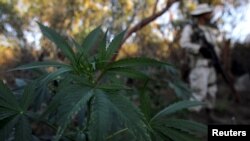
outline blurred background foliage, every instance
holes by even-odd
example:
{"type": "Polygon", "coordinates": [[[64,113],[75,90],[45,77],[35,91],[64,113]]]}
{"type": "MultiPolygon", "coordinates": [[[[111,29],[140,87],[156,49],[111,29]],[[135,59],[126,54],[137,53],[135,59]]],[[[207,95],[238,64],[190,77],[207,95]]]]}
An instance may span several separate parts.
{"type": "MultiPolygon", "coordinates": [[[[109,35],[112,39],[113,34],[130,27],[134,25],[143,19],[161,10],[166,4],[168,0],[95,0],[31,0],[0,0],[0,44],[1,48],[7,47],[27,49],[31,50],[38,49],[39,54],[32,52],[35,58],[37,58],[41,52],[46,52],[45,54],[52,58],[56,57],[55,50],[50,43],[41,37],[41,34],[35,21],[39,21],[56,29],[64,34],[77,38],[80,42],[92,29],[102,24],[103,30],[109,30],[109,35]]],[[[177,42],[181,23],[189,17],[188,12],[193,9],[194,9],[197,3],[206,2],[218,7],[229,5],[234,8],[246,3],[229,0],[180,0],[177,8],[171,8],[158,20],[153,21],[144,28],[135,34],[132,35],[123,47],[119,55],[121,57],[128,55],[149,54],[153,57],[162,58],[167,58],[172,52],[177,42]]],[[[218,21],[224,19],[216,19],[218,21]]]]}
{"type": "MultiPolygon", "coordinates": [[[[104,31],[108,30],[108,36],[110,41],[115,34],[122,30],[129,29],[144,19],[162,10],[170,0],[0,0],[0,78],[5,80],[10,83],[17,77],[29,77],[30,73],[17,72],[11,74],[3,72],[12,67],[29,62],[36,61],[41,61],[51,59],[57,59],[62,61],[65,59],[58,50],[47,39],[43,38],[36,21],[38,21],[55,29],[63,35],[67,35],[75,39],[79,42],[92,30],[97,26],[101,25],[104,31]]],[[[177,0],[162,16],[151,22],[146,26],[137,32],[132,34],[123,45],[118,54],[117,59],[128,56],[146,56],[174,63],[181,71],[185,71],[185,54],[179,46],[178,42],[181,30],[190,18],[189,12],[195,8],[198,3],[206,2],[214,6],[217,10],[215,14],[213,22],[218,25],[219,30],[224,37],[221,44],[224,44],[223,40],[232,40],[229,46],[235,46],[232,43],[244,44],[244,48],[246,48],[249,36],[244,38],[244,40],[237,40],[226,27],[234,28],[241,24],[244,20],[227,20],[235,17],[240,16],[244,19],[244,15],[236,15],[240,13],[236,10],[241,7],[245,7],[249,6],[249,0],[234,1],[232,0],[177,0]]],[[[165,74],[163,71],[161,75],[155,77],[161,78],[165,74]]],[[[224,49],[226,53],[226,55],[230,52],[224,49]]],[[[151,71],[157,74],[158,71],[151,71]]],[[[72,39],[68,38],[69,42],[72,39]]]]}

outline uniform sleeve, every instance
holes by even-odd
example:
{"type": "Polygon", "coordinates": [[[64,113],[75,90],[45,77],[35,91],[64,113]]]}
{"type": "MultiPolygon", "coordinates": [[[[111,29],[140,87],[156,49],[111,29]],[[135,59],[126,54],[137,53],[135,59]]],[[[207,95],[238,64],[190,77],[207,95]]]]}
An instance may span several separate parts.
{"type": "Polygon", "coordinates": [[[190,25],[186,25],[188,26],[185,26],[182,32],[180,40],[180,46],[183,48],[187,49],[187,51],[193,54],[197,54],[199,53],[200,45],[195,43],[192,43],[191,41],[191,37],[193,30],[192,32],[192,27],[190,25]]]}

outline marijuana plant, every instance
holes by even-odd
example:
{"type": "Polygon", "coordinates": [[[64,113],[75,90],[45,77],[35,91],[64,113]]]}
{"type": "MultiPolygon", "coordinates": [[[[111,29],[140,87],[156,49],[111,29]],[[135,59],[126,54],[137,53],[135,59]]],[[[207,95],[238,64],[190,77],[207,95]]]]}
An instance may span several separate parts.
{"type": "Polygon", "coordinates": [[[66,140],[73,141],[115,141],[119,140],[150,141],[192,141],[197,140],[199,136],[206,134],[206,126],[202,124],[191,121],[180,119],[175,119],[172,115],[179,111],[192,106],[196,106],[201,104],[200,102],[183,100],[175,103],[169,106],[152,116],[148,111],[150,105],[148,96],[142,95],[140,98],[140,106],[136,106],[125,94],[131,89],[126,86],[120,78],[126,77],[151,81],[150,77],[144,72],[139,70],[140,67],[153,66],[161,66],[173,69],[173,65],[163,62],[148,58],[127,58],[113,61],[112,57],[120,46],[126,31],[117,34],[109,44],[107,41],[107,31],[105,34],[99,26],[91,32],[85,39],[83,43],[80,44],[73,40],[69,42],[51,28],[38,23],[43,34],[57,46],[65,56],[69,63],[64,63],[51,61],[37,62],[24,65],[18,67],[12,70],[40,69],[42,68],[53,67],[55,71],[44,74],[25,87],[21,94],[13,94],[9,88],[2,82],[0,82],[0,139],[6,141],[10,140],[25,141],[40,140],[32,131],[31,124],[40,123],[47,125],[55,131],[52,141],[66,140]],[[51,98],[42,112],[37,112],[33,110],[34,100],[39,94],[38,90],[43,87],[48,87],[54,82],[58,83],[55,93],[51,94],[51,98]]]}

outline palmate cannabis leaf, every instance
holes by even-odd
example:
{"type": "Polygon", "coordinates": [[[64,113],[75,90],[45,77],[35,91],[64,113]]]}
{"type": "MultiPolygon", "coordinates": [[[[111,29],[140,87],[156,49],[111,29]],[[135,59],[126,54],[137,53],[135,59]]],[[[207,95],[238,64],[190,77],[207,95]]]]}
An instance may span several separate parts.
{"type": "Polygon", "coordinates": [[[100,60],[98,61],[100,66],[101,69],[105,63],[107,63],[106,55],[106,51],[108,43],[107,34],[108,34],[108,30],[106,30],[106,31],[101,39],[100,44],[98,46],[97,58],[100,60]]]}
{"type": "Polygon", "coordinates": [[[177,112],[184,109],[195,106],[203,105],[203,103],[201,102],[196,101],[192,101],[184,100],[185,101],[181,101],[173,104],[169,106],[162,110],[154,116],[151,120],[151,122],[153,122],[158,119],[161,118],[165,117],[169,115],[177,112]]]}
{"type": "Polygon", "coordinates": [[[21,141],[25,140],[30,141],[32,140],[31,128],[29,123],[27,110],[33,99],[34,95],[32,85],[26,87],[22,95],[23,95],[20,102],[18,101],[11,91],[7,88],[1,80],[0,83],[0,139],[3,140],[9,140],[9,138],[13,135],[15,141],[21,141]]]}
{"type": "Polygon", "coordinates": [[[145,125],[143,119],[143,115],[139,112],[137,108],[133,106],[129,101],[119,95],[115,94],[108,94],[101,90],[95,89],[97,90],[85,90],[81,86],[77,87],[73,84],[72,87],[67,87],[68,90],[64,89],[62,91],[63,95],[59,93],[61,95],[61,99],[56,98],[54,102],[49,106],[49,110],[51,107],[51,112],[58,108],[58,117],[57,122],[59,126],[60,124],[55,140],[59,140],[67,126],[71,122],[75,115],[77,115],[81,108],[87,107],[87,103],[91,103],[90,116],[88,128],[89,130],[89,138],[94,141],[104,141],[108,136],[108,131],[110,131],[110,126],[113,121],[112,120],[111,112],[116,113],[120,120],[125,126],[124,127],[128,128],[128,132],[132,132],[137,140],[142,141],[150,139],[145,125]],[[57,105],[53,104],[53,103],[58,103],[57,105]],[[69,91],[72,90],[72,92],[69,91]]]}
{"type": "Polygon", "coordinates": [[[94,46],[99,44],[98,43],[97,41],[101,41],[100,39],[103,35],[103,33],[101,27],[102,26],[99,26],[96,28],[91,32],[90,32],[84,40],[80,47],[82,47],[78,49],[80,53],[88,53],[90,49],[94,47],[94,46]]]}
{"type": "Polygon", "coordinates": [[[137,57],[139,58],[129,58],[121,59],[117,61],[114,62],[108,66],[108,68],[125,67],[133,67],[150,66],[165,66],[174,67],[174,66],[168,63],[164,62],[149,58],[141,57],[137,57]]]}
{"type": "Polygon", "coordinates": [[[186,100],[190,98],[191,91],[185,83],[180,81],[168,81],[168,86],[175,91],[176,96],[182,99],[185,99],[186,100]]]}
{"type": "Polygon", "coordinates": [[[111,108],[110,102],[107,96],[103,92],[99,90],[95,90],[95,95],[91,102],[90,116],[89,127],[90,140],[95,141],[105,141],[109,131],[110,131],[110,125],[112,121],[112,117],[111,112],[112,106],[111,108]]]}
{"type": "Polygon", "coordinates": [[[114,38],[111,42],[107,49],[106,53],[105,54],[105,60],[110,60],[112,56],[116,53],[117,49],[120,47],[123,40],[124,36],[126,32],[127,31],[122,31],[122,32],[116,35],[115,36],[114,38]]]}
{"type": "Polygon", "coordinates": [[[139,107],[142,112],[147,120],[148,121],[149,121],[152,115],[151,116],[152,112],[151,101],[149,94],[148,94],[146,89],[147,82],[146,82],[143,87],[138,89],[140,103],[139,107]]]}
{"type": "Polygon", "coordinates": [[[74,61],[75,60],[74,53],[72,49],[68,43],[62,36],[52,29],[47,27],[47,26],[42,25],[41,23],[37,22],[43,34],[44,35],[54,43],[55,43],[57,47],[61,49],[63,53],[70,61],[74,61]]]}
{"type": "Polygon", "coordinates": [[[203,103],[195,101],[189,101],[185,100],[173,104],[167,107],[161,111],[151,118],[150,123],[151,126],[153,130],[153,134],[157,136],[161,136],[162,139],[170,139],[174,141],[184,141],[182,140],[191,141],[196,141],[200,140],[198,137],[199,135],[204,136],[207,134],[207,128],[205,125],[191,121],[184,120],[178,119],[172,119],[166,118],[169,116],[181,110],[194,106],[202,105],[203,103]]]}
{"type": "Polygon", "coordinates": [[[114,94],[110,93],[111,94],[108,94],[110,100],[112,104],[113,109],[114,109],[118,116],[123,121],[125,125],[128,129],[134,136],[136,141],[151,141],[151,139],[148,131],[148,127],[146,123],[146,119],[145,118],[138,108],[133,105],[127,98],[123,96],[118,94],[114,94]]]}
{"type": "Polygon", "coordinates": [[[108,137],[110,130],[110,125],[113,123],[111,113],[116,113],[120,120],[120,122],[124,124],[124,128],[128,128],[127,132],[131,132],[138,141],[150,140],[145,123],[144,124],[143,116],[135,106],[131,103],[124,97],[123,97],[118,94],[109,94],[101,90],[95,89],[97,90],[85,90],[81,86],[76,87],[76,85],[71,85],[73,86],[62,90],[62,95],[60,91],[59,93],[61,95],[61,99],[56,98],[54,102],[49,106],[49,110],[51,107],[51,112],[58,108],[58,116],[57,123],[60,125],[55,140],[59,140],[67,126],[71,122],[75,115],[77,115],[81,108],[87,108],[88,104],[86,103],[91,103],[90,116],[88,128],[89,130],[89,138],[94,141],[104,141],[108,137]],[[53,104],[53,103],[58,103],[57,105],[53,104]],[[69,91],[72,90],[72,92],[69,91]]]}
{"type": "Polygon", "coordinates": [[[89,102],[92,97],[94,93],[94,92],[92,89],[83,87],[78,87],[72,86],[71,88],[70,86],[71,93],[65,93],[64,97],[63,98],[60,102],[58,114],[59,120],[58,118],[57,122],[59,126],[59,129],[55,138],[55,141],[58,141],[61,137],[68,125],[74,118],[81,109],[86,107],[88,102],[89,102]]]}
{"type": "Polygon", "coordinates": [[[166,126],[167,127],[177,128],[178,129],[189,133],[195,135],[203,134],[203,135],[207,133],[207,127],[204,125],[193,121],[180,119],[167,119],[167,121],[166,119],[162,125],[166,126]]]}
{"type": "Polygon", "coordinates": [[[44,61],[42,62],[36,62],[28,64],[22,65],[13,69],[12,69],[9,71],[20,70],[34,69],[38,68],[51,67],[71,67],[68,65],[56,62],[48,61],[44,61]]]}
{"type": "Polygon", "coordinates": [[[187,133],[188,132],[183,132],[174,128],[170,128],[166,127],[165,128],[161,128],[159,129],[162,134],[168,138],[169,138],[174,141],[199,141],[200,139],[192,135],[187,133]]]}

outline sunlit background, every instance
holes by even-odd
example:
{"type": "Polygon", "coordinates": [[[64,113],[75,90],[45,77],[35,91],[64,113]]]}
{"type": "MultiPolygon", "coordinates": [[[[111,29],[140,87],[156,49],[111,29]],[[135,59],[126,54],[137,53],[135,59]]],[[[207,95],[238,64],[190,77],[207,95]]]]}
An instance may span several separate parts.
{"type": "MultiPolygon", "coordinates": [[[[238,42],[243,43],[250,42],[250,27],[249,29],[250,21],[250,1],[248,0],[242,0],[238,1],[230,0],[223,0],[217,4],[213,6],[214,9],[213,14],[213,18],[211,22],[216,23],[220,31],[225,37],[225,38],[230,39],[234,42],[238,42]]],[[[179,20],[185,20],[185,15],[181,12],[180,3],[177,3],[172,6],[170,10],[161,16],[156,22],[160,24],[168,24],[172,21],[179,20]]],[[[198,3],[198,1],[192,0],[187,0],[186,4],[187,8],[194,9],[198,3]]],[[[172,34],[173,31],[169,30],[165,30],[165,34],[170,40],[174,38],[172,34]]],[[[163,7],[164,0],[160,0],[159,7],[163,7]]],[[[166,29],[171,28],[170,24],[166,29]]]]}
{"type": "MultiPolygon", "coordinates": [[[[40,48],[42,46],[40,44],[41,34],[35,21],[42,21],[49,26],[51,19],[47,19],[40,16],[50,16],[41,14],[42,13],[50,14],[51,8],[56,6],[58,2],[54,1],[38,0],[33,1],[25,0],[1,0],[1,15],[0,17],[1,27],[3,31],[0,36],[1,40],[0,42],[1,46],[9,46],[14,40],[18,40],[18,34],[15,28],[20,28],[26,42],[30,45],[36,48],[40,48]],[[17,27],[13,27],[16,22],[25,22],[26,26],[17,27]],[[15,21],[15,18],[20,18],[21,21],[15,21]],[[11,10],[7,8],[13,7],[14,9],[11,10]],[[46,9],[47,5],[49,9],[46,9]]],[[[214,6],[214,22],[218,23],[219,30],[224,34],[226,38],[230,38],[235,42],[249,42],[250,24],[250,5],[249,0],[242,0],[238,1],[228,0],[222,0],[215,5],[214,6]]],[[[72,5],[75,7],[67,7],[66,3],[63,12],[69,12],[71,8],[76,8],[80,11],[84,11],[87,12],[88,6],[91,7],[90,11],[95,8],[98,11],[93,12],[89,12],[89,15],[93,14],[100,14],[99,11],[105,12],[108,14],[104,14],[103,20],[98,21],[105,26],[110,28],[108,24],[113,22],[115,14],[110,13],[120,9],[122,10],[118,12],[123,12],[126,10],[133,10],[139,15],[141,11],[139,10],[144,10],[143,6],[150,5],[150,0],[148,3],[143,1],[138,0],[128,1],[128,2],[121,0],[113,0],[102,2],[94,2],[86,0],[82,2],[78,2],[83,5],[72,5]],[[140,4],[137,7],[134,4],[140,4]],[[137,9],[133,9],[133,7],[136,7],[137,9]]],[[[185,20],[186,15],[183,14],[183,10],[192,9],[197,5],[198,1],[196,0],[188,0],[184,2],[186,6],[185,8],[180,7],[180,3],[174,4],[169,11],[168,11],[155,21],[157,24],[164,25],[164,29],[163,30],[166,38],[173,41],[173,32],[174,28],[171,22],[178,20],[185,20]]],[[[70,28],[66,29],[73,33],[81,32],[79,27],[83,26],[84,16],[78,15],[75,12],[76,17],[72,17],[71,22],[73,22],[70,28]]],[[[119,17],[117,20],[125,19],[122,20],[128,21],[133,15],[126,11],[124,17],[119,17]]],[[[157,7],[159,9],[164,8],[165,0],[160,0],[157,7]]],[[[136,22],[138,20],[136,14],[133,22],[136,22]]],[[[20,45],[24,46],[24,43],[19,42],[20,45]]],[[[123,26],[129,26],[124,23],[123,26]]],[[[66,21],[70,19],[64,19],[66,21]]]]}

